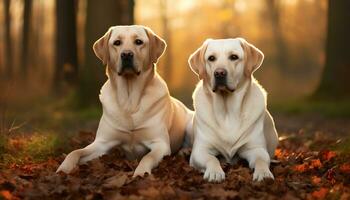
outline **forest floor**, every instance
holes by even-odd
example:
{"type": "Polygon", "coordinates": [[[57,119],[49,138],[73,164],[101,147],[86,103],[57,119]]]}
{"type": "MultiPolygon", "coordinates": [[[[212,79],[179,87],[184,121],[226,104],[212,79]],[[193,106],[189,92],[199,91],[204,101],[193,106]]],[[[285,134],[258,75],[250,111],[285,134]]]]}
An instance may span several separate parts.
{"type": "Polygon", "coordinates": [[[138,161],[127,161],[122,154],[116,149],[106,155],[78,167],[72,174],[68,175],[62,173],[56,174],[55,171],[67,153],[74,149],[83,147],[91,142],[94,137],[94,133],[90,131],[77,131],[65,141],[60,141],[52,134],[25,133],[14,134],[6,139],[6,144],[0,144],[1,149],[0,180],[0,199],[345,199],[350,199],[350,119],[329,119],[311,115],[299,115],[295,116],[281,115],[274,115],[280,138],[280,143],[276,152],[275,161],[270,166],[276,180],[266,180],[262,182],[252,182],[252,172],[245,161],[241,160],[232,165],[221,163],[226,175],[226,180],[221,183],[209,183],[203,180],[203,174],[190,167],[188,163],[190,150],[184,150],[179,154],[166,157],[152,173],[143,178],[131,178],[138,161]]]}

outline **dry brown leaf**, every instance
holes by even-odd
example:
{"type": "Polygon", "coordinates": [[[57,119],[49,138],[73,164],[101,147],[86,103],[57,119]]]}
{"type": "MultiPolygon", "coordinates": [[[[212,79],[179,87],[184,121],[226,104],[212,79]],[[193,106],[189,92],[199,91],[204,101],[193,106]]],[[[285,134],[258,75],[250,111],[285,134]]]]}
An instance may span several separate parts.
{"type": "Polygon", "coordinates": [[[126,182],[128,177],[126,177],[128,176],[124,174],[122,175],[118,175],[108,178],[103,185],[103,187],[108,188],[119,188],[123,186],[126,182]]]}

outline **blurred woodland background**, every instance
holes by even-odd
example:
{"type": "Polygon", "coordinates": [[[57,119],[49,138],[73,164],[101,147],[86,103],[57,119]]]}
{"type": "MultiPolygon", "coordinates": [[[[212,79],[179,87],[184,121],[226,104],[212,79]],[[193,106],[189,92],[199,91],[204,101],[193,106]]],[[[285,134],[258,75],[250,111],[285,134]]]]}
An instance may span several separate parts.
{"type": "Polygon", "coordinates": [[[80,107],[84,107],[98,104],[97,95],[102,84],[106,79],[104,68],[92,51],[92,45],[111,25],[128,24],[142,24],[150,27],[167,41],[168,49],[160,61],[158,69],[167,82],[173,94],[183,100],[187,105],[191,105],[191,93],[198,78],[190,71],[187,62],[188,56],[207,38],[244,37],[263,51],[266,56],[263,66],[255,75],[270,94],[269,103],[283,104],[287,101],[304,99],[317,93],[327,97],[335,95],[339,97],[348,96],[350,89],[346,85],[346,75],[349,70],[349,61],[343,63],[337,58],[348,55],[349,50],[341,47],[348,43],[349,28],[345,23],[349,14],[340,12],[349,5],[346,1],[335,1],[329,10],[328,0],[203,0],[177,0],[106,0],[102,2],[95,0],[81,0],[77,1],[67,0],[2,0],[0,7],[0,62],[2,99],[6,98],[7,103],[17,105],[30,104],[53,95],[53,102],[58,98],[67,97],[74,98],[74,103],[80,107]]]}
{"type": "Polygon", "coordinates": [[[104,66],[93,53],[92,44],[106,32],[109,27],[114,25],[139,24],[148,26],[165,39],[168,45],[167,51],[160,60],[158,68],[162,76],[167,82],[172,94],[190,107],[192,106],[191,94],[198,80],[187,64],[188,56],[207,38],[244,37],[264,52],[265,60],[262,67],[254,74],[269,93],[269,107],[276,113],[298,113],[309,112],[324,115],[350,117],[350,90],[348,78],[350,70],[350,52],[348,48],[350,44],[350,2],[345,0],[188,0],[36,0],[0,0],[0,115],[2,132],[11,132],[19,128],[39,130],[48,127],[51,131],[70,130],[72,126],[83,127],[83,123],[90,120],[98,120],[101,110],[98,98],[99,89],[106,79],[104,66]]]}
{"type": "Polygon", "coordinates": [[[154,199],[163,194],[165,199],[173,199],[175,191],[188,199],[218,195],[239,199],[262,198],[271,195],[277,199],[288,196],[303,199],[350,199],[350,193],[350,79],[350,0],[0,0],[0,199],[32,198],[57,199],[81,198],[100,199],[109,192],[101,189],[101,184],[107,182],[108,187],[119,187],[112,190],[117,195],[137,195],[154,199]],[[268,106],[274,117],[279,134],[280,144],[276,152],[277,163],[272,164],[271,168],[276,178],[274,184],[257,185],[251,182],[251,174],[246,165],[227,166],[223,169],[228,173],[228,180],[222,184],[204,184],[199,173],[188,166],[188,157],[167,157],[151,177],[131,181],[130,175],[137,165],[136,161],[131,163],[114,154],[80,167],[80,172],[69,176],[54,173],[66,153],[90,143],[93,139],[102,110],[98,97],[101,86],[106,81],[105,68],[93,52],[92,44],[105,33],[111,25],[139,24],[148,26],[167,41],[168,48],[158,64],[158,71],[168,84],[171,94],[192,108],[192,93],[198,78],[188,67],[187,58],[208,38],[244,37],[265,53],[265,60],[261,68],[254,74],[269,94],[268,106]]]}

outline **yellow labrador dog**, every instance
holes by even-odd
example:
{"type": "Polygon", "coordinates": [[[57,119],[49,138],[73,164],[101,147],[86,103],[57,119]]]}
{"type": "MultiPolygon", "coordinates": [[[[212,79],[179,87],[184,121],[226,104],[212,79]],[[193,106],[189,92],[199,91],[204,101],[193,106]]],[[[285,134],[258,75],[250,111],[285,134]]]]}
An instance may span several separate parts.
{"type": "Polygon", "coordinates": [[[67,155],[65,159],[57,170],[67,173],[71,172],[79,163],[83,163],[98,157],[104,154],[110,149],[118,145],[124,150],[128,158],[133,159],[141,159],[138,166],[134,172],[134,176],[142,176],[146,173],[151,173],[152,168],[156,167],[163,157],[179,150],[191,133],[193,112],[189,110],[179,101],[171,97],[166,84],[156,71],[155,66],[159,58],[165,50],[166,46],[166,42],[148,28],[137,25],[131,26],[115,26],[110,28],[105,35],[98,40],[92,47],[96,55],[107,67],[107,73],[108,79],[101,89],[100,98],[103,108],[103,112],[94,142],[84,148],[76,150],[67,155]]]}
{"type": "Polygon", "coordinates": [[[261,51],[240,37],[235,39],[230,39],[206,40],[201,47],[190,56],[189,63],[192,69],[201,79],[196,88],[193,95],[195,113],[193,125],[194,133],[194,142],[190,162],[191,166],[204,171],[204,179],[213,182],[219,182],[225,179],[225,175],[216,156],[220,154],[228,161],[230,162],[235,154],[237,154],[248,161],[251,168],[254,168],[253,180],[261,181],[265,178],[273,178],[273,175],[269,169],[270,158],[274,156],[274,152],[278,142],[278,138],[273,120],[266,107],[266,93],[251,74],[262,64],[264,56],[261,51]]]}

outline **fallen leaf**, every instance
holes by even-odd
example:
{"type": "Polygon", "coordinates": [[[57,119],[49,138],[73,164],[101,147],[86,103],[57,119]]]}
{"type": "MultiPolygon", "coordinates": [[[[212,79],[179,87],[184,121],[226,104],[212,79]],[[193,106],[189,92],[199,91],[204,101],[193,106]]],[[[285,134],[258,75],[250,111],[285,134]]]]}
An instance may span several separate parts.
{"type": "Polygon", "coordinates": [[[320,159],[313,159],[315,160],[311,160],[310,168],[314,168],[318,169],[322,167],[322,163],[321,163],[320,159]]]}
{"type": "Polygon", "coordinates": [[[316,176],[312,176],[311,180],[314,185],[318,185],[321,181],[321,178],[316,176]]]}
{"type": "Polygon", "coordinates": [[[160,196],[160,191],[154,187],[148,187],[150,188],[140,190],[137,192],[141,195],[143,195],[147,197],[155,198],[160,196]]]}
{"type": "Polygon", "coordinates": [[[347,164],[342,164],[339,168],[341,172],[346,173],[350,173],[350,163],[345,163],[347,164]]]}
{"type": "Polygon", "coordinates": [[[307,164],[305,163],[302,164],[294,166],[293,170],[294,168],[294,171],[301,173],[306,171],[307,169],[307,164]]]}
{"type": "Polygon", "coordinates": [[[275,155],[277,159],[281,159],[283,157],[282,152],[283,151],[279,148],[278,147],[275,151],[275,155]]]}
{"type": "Polygon", "coordinates": [[[222,188],[212,188],[211,190],[207,191],[208,195],[208,196],[215,197],[221,199],[231,199],[237,196],[239,192],[231,190],[226,190],[222,188]]]}
{"type": "Polygon", "coordinates": [[[316,198],[317,199],[325,199],[326,196],[328,192],[328,189],[326,188],[320,188],[319,190],[315,191],[312,193],[312,197],[316,198]]]}
{"type": "Polygon", "coordinates": [[[322,159],[326,161],[328,161],[337,156],[336,152],[328,150],[323,150],[325,151],[321,151],[320,154],[322,159]]]}
{"type": "Polygon", "coordinates": [[[6,190],[2,190],[1,192],[0,190],[1,197],[7,200],[9,200],[13,199],[12,194],[11,195],[10,191],[6,190]]]}
{"type": "Polygon", "coordinates": [[[103,187],[108,188],[119,188],[121,187],[126,183],[127,177],[124,173],[123,175],[119,176],[121,175],[114,176],[110,178],[106,179],[105,184],[104,182],[103,187]]]}

